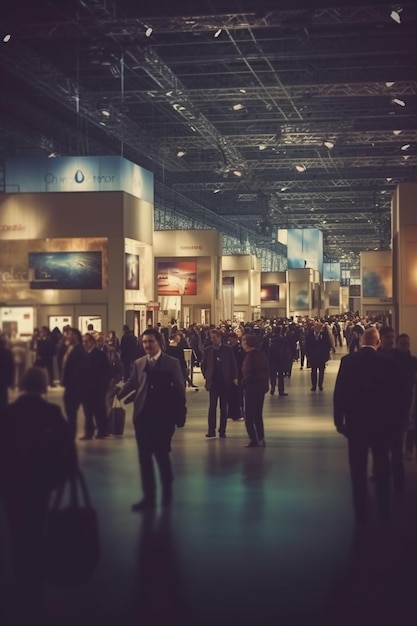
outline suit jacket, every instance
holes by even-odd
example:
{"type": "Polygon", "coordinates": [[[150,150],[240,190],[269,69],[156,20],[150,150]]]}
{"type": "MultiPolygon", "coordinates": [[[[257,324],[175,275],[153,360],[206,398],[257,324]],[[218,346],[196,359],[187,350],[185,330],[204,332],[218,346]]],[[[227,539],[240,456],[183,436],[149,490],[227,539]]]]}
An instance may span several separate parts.
{"type": "Polygon", "coordinates": [[[86,393],[87,397],[92,397],[105,396],[109,385],[111,373],[109,360],[106,353],[95,346],[90,352],[87,352],[88,362],[87,384],[86,393]]]}
{"type": "Polygon", "coordinates": [[[317,365],[326,363],[329,360],[331,347],[331,343],[328,331],[324,328],[319,334],[318,339],[317,340],[315,334],[312,330],[307,333],[305,345],[305,351],[308,359],[312,365],[317,365]]]}
{"type": "Polygon", "coordinates": [[[70,351],[65,361],[63,373],[63,385],[66,391],[79,398],[83,398],[85,395],[86,386],[88,382],[88,356],[86,351],[81,344],[76,344],[70,351]]]}
{"type": "Polygon", "coordinates": [[[403,399],[403,384],[392,360],[379,354],[371,347],[363,347],[357,352],[342,357],[334,389],[334,422],[338,430],[343,430],[348,437],[366,437],[385,436],[395,424],[395,417],[403,399]]]}
{"type": "MultiPolygon", "coordinates": [[[[232,385],[233,381],[238,379],[237,366],[234,352],[231,346],[225,345],[224,344],[220,346],[220,352],[219,354],[222,379],[225,386],[228,387],[232,385]]],[[[211,345],[204,348],[201,366],[201,370],[205,380],[205,388],[209,391],[213,388],[214,376],[215,358],[217,358],[217,353],[212,345],[211,345]]]]}
{"type": "Polygon", "coordinates": [[[132,397],[134,404],[133,418],[134,422],[152,421],[156,424],[171,424],[180,427],[184,426],[186,417],[186,403],[184,379],[178,360],[162,352],[150,374],[147,355],[135,360],[132,374],[118,395],[119,399],[132,397]]]}

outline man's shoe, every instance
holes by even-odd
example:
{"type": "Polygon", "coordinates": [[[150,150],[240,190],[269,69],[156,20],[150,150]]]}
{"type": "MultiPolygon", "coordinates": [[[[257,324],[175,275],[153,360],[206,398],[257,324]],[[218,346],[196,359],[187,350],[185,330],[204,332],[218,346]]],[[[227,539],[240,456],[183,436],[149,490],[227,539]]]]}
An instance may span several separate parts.
{"type": "Polygon", "coordinates": [[[81,441],[91,440],[94,438],[91,436],[84,435],[84,436],[79,437],[80,442],[81,441]]]}
{"type": "Polygon", "coordinates": [[[313,392],[317,391],[316,390],[316,387],[312,387],[311,390],[313,392]]]}
{"type": "Polygon", "coordinates": [[[142,511],[155,509],[155,502],[149,500],[143,499],[137,503],[133,504],[131,508],[132,512],[142,512],[142,511]]]}
{"type": "Polygon", "coordinates": [[[96,435],[95,439],[107,439],[111,437],[107,434],[101,434],[101,433],[96,435]]]}
{"type": "Polygon", "coordinates": [[[248,448],[258,447],[258,443],[254,441],[251,441],[249,442],[243,447],[248,448]]]}
{"type": "Polygon", "coordinates": [[[319,390],[322,391],[323,391],[323,386],[319,386],[319,390]]]}
{"type": "Polygon", "coordinates": [[[226,433],[222,432],[223,433],[219,433],[219,438],[226,438],[226,433]]]}
{"type": "Polygon", "coordinates": [[[279,396],[283,397],[284,396],[288,396],[288,393],[280,393],[279,396]]]}
{"type": "Polygon", "coordinates": [[[210,433],[210,432],[206,434],[205,437],[209,439],[216,438],[216,434],[214,433],[210,433]]]}
{"type": "Polygon", "coordinates": [[[270,391],[270,395],[274,395],[275,391],[275,387],[271,387],[270,391]]]}

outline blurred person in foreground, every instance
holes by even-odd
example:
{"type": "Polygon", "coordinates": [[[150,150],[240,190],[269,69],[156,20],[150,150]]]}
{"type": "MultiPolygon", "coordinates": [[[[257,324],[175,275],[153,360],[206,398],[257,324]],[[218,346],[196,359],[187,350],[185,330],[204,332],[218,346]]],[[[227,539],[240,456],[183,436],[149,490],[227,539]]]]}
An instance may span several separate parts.
{"type": "Polygon", "coordinates": [[[61,486],[76,468],[77,464],[75,448],[68,425],[59,407],[41,397],[47,393],[47,378],[45,370],[37,367],[31,367],[25,372],[20,385],[22,393],[16,401],[0,409],[0,426],[2,435],[0,441],[0,496],[4,499],[9,529],[12,561],[16,579],[18,601],[12,608],[14,613],[21,614],[22,624],[40,624],[43,613],[43,563],[42,559],[43,535],[50,495],[53,490],[61,486]]]}
{"type": "Polygon", "coordinates": [[[344,356],[341,360],[334,391],[334,421],[337,431],[348,438],[348,452],[355,519],[358,527],[362,527],[368,522],[368,479],[367,475],[368,449],[372,451],[377,504],[379,516],[382,521],[388,521],[390,512],[390,466],[389,453],[393,419],[401,402],[401,383],[393,360],[385,357],[377,351],[380,341],[379,331],[373,327],[363,332],[361,349],[357,352],[344,356]]]}

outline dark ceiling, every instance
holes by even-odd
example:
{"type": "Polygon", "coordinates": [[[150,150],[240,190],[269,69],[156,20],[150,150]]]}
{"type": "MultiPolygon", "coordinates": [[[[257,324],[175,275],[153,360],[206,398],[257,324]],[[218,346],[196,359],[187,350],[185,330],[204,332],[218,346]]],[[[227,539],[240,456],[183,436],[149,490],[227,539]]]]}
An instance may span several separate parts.
{"type": "Polygon", "coordinates": [[[23,11],[17,2],[3,1],[1,7],[1,38],[10,33],[10,42],[0,42],[1,91],[0,96],[1,156],[120,154],[155,172],[156,207],[173,210],[216,226],[243,241],[248,238],[274,251],[277,228],[318,228],[323,231],[326,258],[356,264],[360,250],[390,248],[390,200],[397,183],[417,179],[417,0],[393,4],[384,2],[280,1],[193,0],[174,3],[123,0],[38,0],[23,11]]]}

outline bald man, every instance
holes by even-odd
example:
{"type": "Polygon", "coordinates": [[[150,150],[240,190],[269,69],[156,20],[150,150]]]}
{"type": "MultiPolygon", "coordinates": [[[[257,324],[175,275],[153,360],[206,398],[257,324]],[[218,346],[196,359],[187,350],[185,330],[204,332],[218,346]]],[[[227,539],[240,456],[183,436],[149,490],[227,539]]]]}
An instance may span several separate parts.
{"type": "Polygon", "coordinates": [[[368,449],[372,451],[378,511],[381,520],[385,521],[389,518],[390,502],[390,471],[389,452],[392,421],[401,400],[401,386],[395,366],[392,360],[385,357],[377,352],[380,341],[379,331],[373,327],[363,332],[361,349],[342,358],[334,389],[334,421],[337,431],[348,438],[348,453],[352,487],[353,505],[356,522],[359,526],[366,524],[368,517],[367,471],[368,449]]]}

